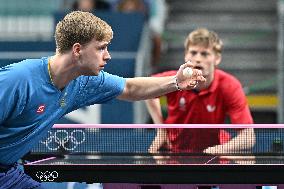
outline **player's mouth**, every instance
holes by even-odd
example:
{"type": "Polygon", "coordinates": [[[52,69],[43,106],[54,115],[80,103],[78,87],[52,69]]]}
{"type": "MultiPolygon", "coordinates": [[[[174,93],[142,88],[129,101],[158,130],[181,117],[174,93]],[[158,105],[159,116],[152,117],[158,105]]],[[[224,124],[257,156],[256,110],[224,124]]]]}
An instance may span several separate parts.
{"type": "Polygon", "coordinates": [[[202,71],[204,69],[200,66],[194,66],[194,69],[198,69],[202,71]]]}
{"type": "Polygon", "coordinates": [[[194,69],[197,69],[201,71],[202,73],[203,74],[204,74],[204,70],[203,67],[199,66],[194,66],[194,69]]]}
{"type": "Polygon", "coordinates": [[[106,64],[102,65],[98,67],[102,70],[104,69],[106,64]]]}

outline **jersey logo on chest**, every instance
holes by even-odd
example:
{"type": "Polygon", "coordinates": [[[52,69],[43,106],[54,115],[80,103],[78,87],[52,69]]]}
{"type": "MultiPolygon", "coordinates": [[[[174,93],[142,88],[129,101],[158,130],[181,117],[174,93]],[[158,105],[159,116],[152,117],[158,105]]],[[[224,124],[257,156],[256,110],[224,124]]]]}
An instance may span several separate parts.
{"type": "Polygon", "coordinates": [[[186,101],[184,97],[181,97],[179,101],[179,109],[185,111],[186,109],[186,101]]]}
{"type": "Polygon", "coordinates": [[[216,110],[216,106],[212,105],[207,105],[206,108],[208,112],[214,112],[216,110]]]}
{"type": "Polygon", "coordinates": [[[41,106],[40,104],[36,112],[39,114],[42,114],[45,110],[45,105],[43,103],[41,106]]]}

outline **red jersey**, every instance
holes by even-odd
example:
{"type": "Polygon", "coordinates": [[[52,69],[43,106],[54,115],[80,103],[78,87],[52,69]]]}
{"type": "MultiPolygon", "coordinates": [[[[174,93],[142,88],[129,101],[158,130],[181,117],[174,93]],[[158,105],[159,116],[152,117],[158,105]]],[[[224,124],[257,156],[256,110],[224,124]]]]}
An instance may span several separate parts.
{"type": "MultiPolygon", "coordinates": [[[[227,115],[229,117],[232,124],[252,124],[253,120],[240,82],[233,76],[220,70],[215,70],[214,75],[214,79],[209,88],[199,92],[195,90],[177,91],[167,94],[168,116],[164,123],[169,124],[223,124],[227,115]]],[[[220,140],[220,136],[221,132],[220,129],[167,129],[168,136],[172,145],[172,151],[201,152],[208,147],[220,144],[225,142],[229,139],[220,140]]],[[[155,76],[168,76],[175,75],[177,71],[169,71],[154,75],[155,76]]]]}

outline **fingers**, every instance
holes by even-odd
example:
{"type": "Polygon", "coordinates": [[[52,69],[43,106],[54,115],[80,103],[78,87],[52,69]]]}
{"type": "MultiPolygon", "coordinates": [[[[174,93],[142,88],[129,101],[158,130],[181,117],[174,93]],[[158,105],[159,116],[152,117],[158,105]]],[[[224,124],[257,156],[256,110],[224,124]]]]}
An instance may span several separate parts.
{"type": "Polygon", "coordinates": [[[191,80],[189,83],[189,86],[194,89],[195,88],[197,87],[198,83],[199,82],[195,80],[191,80]]]}
{"type": "Polygon", "coordinates": [[[193,69],[193,73],[191,78],[195,80],[200,81],[202,82],[206,80],[203,76],[202,73],[202,71],[198,69],[193,69]]]}
{"type": "Polygon", "coordinates": [[[148,149],[149,154],[150,153],[158,153],[158,149],[152,146],[148,149]]]}
{"type": "Polygon", "coordinates": [[[202,76],[197,76],[197,80],[196,78],[197,81],[205,82],[207,80],[202,76]]]}
{"type": "Polygon", "coordinates": [[[202,75],[202,71],[197,69],[193,69],[193,73],[194,72],[191,78],[190,78],[191,80],[189,82],[189,87],[193,89],[195,89],[197,86],[199,82],[205,82],[206,80],[202,75]]]}
{"type": "Polygon", "coordinates": [[[213,151],[212,147],[208,147],[207,149],[203,150],[203,153],[210,154],[214,154],[214,149],[213,151]]]}
{"type": "Polygon", "coordinates": [[[191,68],[193,72],[191,78],[192,79],[203,82],[203,81],[207,80],[203,77],[202,72],[202,71],[198,69],[194,69],[193,66],[193,64],[189,61],[184,64],[180,66],[180,70],[182,70],[182,72],[185,68],[189,67],[191,68]]]}
{"type": "Polygon", "coordinates": [[[198,69],[194,69],[193,66],[193,64],[189,61],[180,66],[180,67],[178,71],[176,76],[176,80],[180,89],[184,90],[188,90],[196,88],[199,82],[205,82],[206,80],[203,76],[202,71],[198,69]],[[186,76],[183,74],[184,70],[188,67],[190,67],[192,70],[192,74],[189,74],[192,76],[186,76]]]}
{"type": "Polygon", "coordinates": [[[202,71],[197,69],[192,68],[194,69],[192,69],[193,71],[192,77],[195,77],[202,76],[202,71]]]}
{"type": "Polygon", "coordinates": [[[184,66],[184,68],[189,67],[193,68],[194,65],[193,64],[191,61],[188,61],[181,66],[184,66]]]}

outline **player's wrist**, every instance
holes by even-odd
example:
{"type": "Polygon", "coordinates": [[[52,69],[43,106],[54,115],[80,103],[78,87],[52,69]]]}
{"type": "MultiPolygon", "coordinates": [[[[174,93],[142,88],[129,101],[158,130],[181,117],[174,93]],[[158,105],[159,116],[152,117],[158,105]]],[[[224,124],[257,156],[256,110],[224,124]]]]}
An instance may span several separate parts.
{"type": "Polygon", "coordinates": [[[177,76],[174,76],[174,83],[177,91],[181,91],[182,89],[180,87],[178,83],[177,76]]]}

